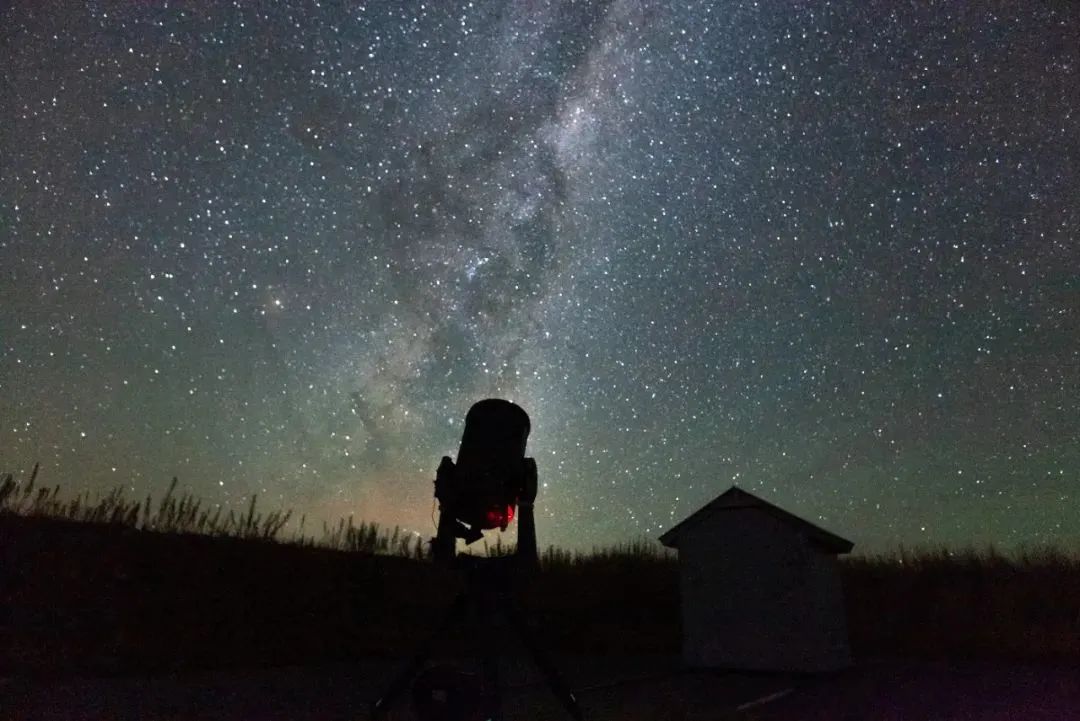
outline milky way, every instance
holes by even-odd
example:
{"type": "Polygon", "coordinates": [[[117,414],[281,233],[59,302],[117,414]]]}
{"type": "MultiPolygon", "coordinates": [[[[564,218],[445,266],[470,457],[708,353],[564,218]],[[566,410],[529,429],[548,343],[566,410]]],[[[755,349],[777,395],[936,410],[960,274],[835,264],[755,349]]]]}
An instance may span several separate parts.
{"type": "Polygon", "coordinates": [[[24,2],[0,12],[0,470],[22,473],[40,460],[44,482],[72,491],[162,493],[171,477],[209,502],[241,505],[249,499],[331,520],[346,514],[431,533],[431,480],[441,455],[454,455],[468,405],[489,395],[512,398],[534,419],[530,445],[544,483],[538,505],[541,544],[583,547],[657,535],[735,482],[870,549],[906,544],[1080,543],[1080,51],[1080,4],[1063,3],[526,2],[514,3],[190,2],[24,2]]]}

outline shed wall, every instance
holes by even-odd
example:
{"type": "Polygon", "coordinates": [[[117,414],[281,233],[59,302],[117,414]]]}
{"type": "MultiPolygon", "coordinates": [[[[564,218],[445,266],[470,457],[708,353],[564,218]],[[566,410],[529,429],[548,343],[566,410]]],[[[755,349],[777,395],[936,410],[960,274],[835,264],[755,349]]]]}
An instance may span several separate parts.
{"type": "Polygon", "coordinates": [[[835,557],[811,546],[804,535],[769,514],[753,508],[725,510],[713,518],[705,518],[680,533],[679,549],[684,661],[691,666],[810,671],[839,668],[848,664],[846,629],[835,557]]]}

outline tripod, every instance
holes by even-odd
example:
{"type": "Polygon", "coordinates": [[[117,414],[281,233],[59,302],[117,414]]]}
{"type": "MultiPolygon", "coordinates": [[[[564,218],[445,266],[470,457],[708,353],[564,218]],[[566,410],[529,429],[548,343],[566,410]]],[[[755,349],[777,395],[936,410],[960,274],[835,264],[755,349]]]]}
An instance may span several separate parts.
{"type": "Polygon", "coordinates": [[[552,692],[575,721],[584,721],[576,697],[566,686],[559,672],[549,657],[538,645],[512,595],[515,557],[491,558],[457,557],[456,561],[466,574],[466,586],[447,610],[441,622],[371,708],[371,719],[380,719],[417,678],[438,638],[455,625],[463,625],[479,648],[476,655],[481,662],[481,704],[482,718],[492,721],[503,721],[498,649],[491,645],[502,645],[506,630],[512,630],[521,641],[552,692]],[[492,629],[498,629],[499,633],[492,634],[492,629]]]}

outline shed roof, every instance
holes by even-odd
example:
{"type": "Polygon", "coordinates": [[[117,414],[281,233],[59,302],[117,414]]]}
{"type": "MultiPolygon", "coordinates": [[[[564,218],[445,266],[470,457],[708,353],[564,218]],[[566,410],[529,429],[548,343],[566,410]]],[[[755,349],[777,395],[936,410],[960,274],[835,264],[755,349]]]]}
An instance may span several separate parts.
{"type": "Polygon", "coordinates": [[[751,508],[760,510],[786,523],[803,535],[820,548],[830,553],[845,554],[851,552],[854,543],[825,530],[735,486],[731,488],[667,531],[659,539],[664,546],[678,549],[681,535],[690,526],[709,518],[722,511],[751,508]]]}

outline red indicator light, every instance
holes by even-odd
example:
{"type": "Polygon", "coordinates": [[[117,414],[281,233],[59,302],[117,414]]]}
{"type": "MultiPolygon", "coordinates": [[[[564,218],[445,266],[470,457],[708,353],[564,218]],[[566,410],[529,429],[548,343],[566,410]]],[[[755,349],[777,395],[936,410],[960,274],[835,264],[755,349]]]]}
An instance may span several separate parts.
{"type": "Polygon", "coordinates": [[[509,505],[502,508],[489,508],[485,513],[485,528],[497,528],[505,529],[513,519],[514,515],[514,507],[509,505]]]}

